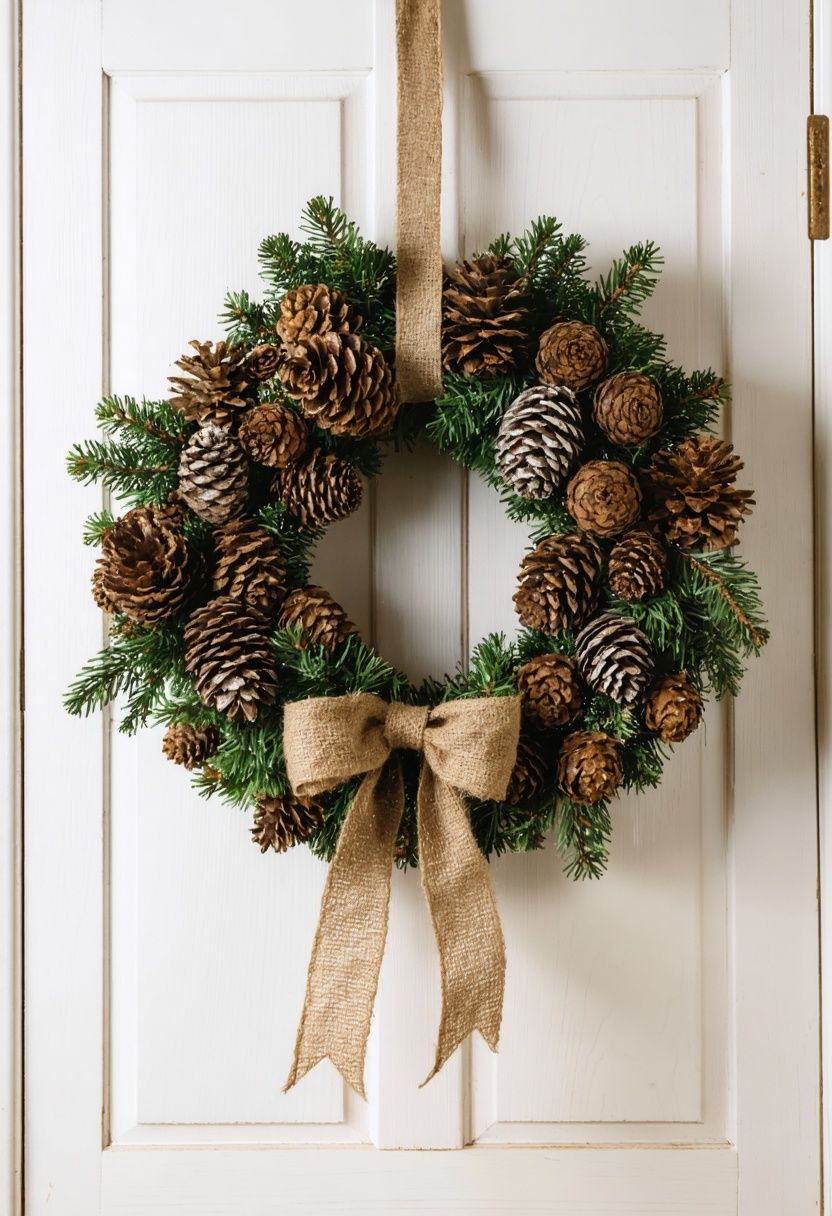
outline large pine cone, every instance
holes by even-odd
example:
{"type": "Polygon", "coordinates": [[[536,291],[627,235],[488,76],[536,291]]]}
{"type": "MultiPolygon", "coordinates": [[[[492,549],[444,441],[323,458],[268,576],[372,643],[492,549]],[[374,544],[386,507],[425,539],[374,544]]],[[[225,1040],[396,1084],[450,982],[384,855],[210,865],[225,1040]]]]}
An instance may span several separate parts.
{"type": "Polygon", "coordinates": [[[702,436],[684,440],[675,450],[661,451],[654,455],[647,477],[653,505],[648,517],[661,524],[669,540],[686,549],[720,550],[732,546],[736,541],[739,526],[754,504],[753,492],[734,488],[734,482],[744,463],[734,454],[732,445],[716,437],[702,436]]]}
{"type": "Polygon", "coordinates": [[[517,805],[536,801],[548,792],[554,792],[555,766],[556,752],[551,740],[543,732],[527,729],[520,732],[515,763],[509,782],[504,802],[510,805],[517,805]]]}
{"type": "Polygon", "coordinates": [[[569,657],[555,652],[535,657],[520,668],[516,674],[517,687],[523,697],[523,708],[525,713],[547,727],[561,727],[567,725],[579,715],[583,707],[583,690],[576,663],[569,657]]]}
{"type": "Polygon", "coordinates": [[[282,357],[282,350],[278,345],[270,343],[264,343],[256,346],[249,353],[246,364],[246,373],[252,381],[259,382],[271,379],[275,376],[282,357]]]}
{"type": "Polygon", "coordinates": [[[399,402],[392,371],[381,352],[353,333],[329,333],[314,336],[292,348],[290,356],[280,367],[279,375],[288,395],[300,402],[305,413],[321,427],[339,435],[346,435],[356,438],[390,431],[397,413],[399,402]]]}
{"type": "Polygon", "coordinates": [[[289,593],[283,603],[277,627],[284,628],[301,626],[303,633],[301,644],[304,648],[309,645],[319,645],[332,652],[351,635],[357,632],[355,626],[348,619],[343,609],[326,590],[315,585],[307,585],[289,593]]]}
{"type": "Polygon", "coordinates": [[[608,353],[605,341],[594,326],[576,321],[556,322],[542,334],[536,359],[536,367],[541,380],[547,384],[567,387],[578,393],[602,377],[606,368],[608,353]]]}
{"type": "Polygon", "coordinates": [[[276,328],[279,335],[288,348],[307,341],[311,338],[331,332],[336,333],[359,332],[363,318],[354,314],[341,293],[322,284],[305,284],[288,292],[281,301],[276,328]]]}
{"type": "Polygon", "coordinates": [[[204,704],[225,714],[232,720],[255,721],[261,708],[274,703],[277,689],[276,664],[269,637],[269,627],[262,617],[239,600],[229,596],[219,596],[191,615],[184,631],[186,669],[193,676],[197,692],[204,704]]]}
{"type": "Polygon", "coordinates": [[[650,680],[653,669],[653,654],[649,640],[630,618],[611,612],[604,612],[583,628],[576,638],[576,656],[580,670],[586,682],[595,692],[609,697],[621,706],[630,706],[641,698],[650,680]]]}
{"type": "Polygon", "coordinates": [[[680,743],[696,730],[700,723],[704,709],[701,695],[688,679],[685,673],[676,673],[661,678],[652,689],[645,705],[645,725],[647,729],[657,734],[662,741],[670,743],[680,743]]]}
{"type": "Polygon", "coordinates": [[[307,424],[296,410],[281,404],[263,404],[245,412],[238,433],[239,442],[249,457],[255,463],[277,468],[282,468],[298,460],[305,450],[308,438],[307,424]]]}
{"type": "Polygon", "coordinates": [[[616,792],[623,778],[623,765],[620,745],[614,738],[601,732],[580,730],[573,732],[566,737],[561,747],[558,761],[557,778],[558,787],[576,805],[592,805],[610,799],[616,792]]]}
{"type": "Polygon", "coordinates": [[[521,393],[507,409],[501,422],[496,444],[496,460],[501,475],[517,494],[528,499],[548,498],[560,488],[577,460],[584,443],[584,434],[581,410],[571,389],[546,386],[534,386],[521,393]]]}
{"type": "Polygon", "coordinates": [[[195,565],[186,540],[179,528],[169,522],[162,508],[149,506],[130,509],[104,536],[93,580],[93,591],[97,603],[108,611],[119,611],[138,624],[153,625],[182,611],[191,589],[195,565]]]}
{"type": "Polygon", "coordinates": [[[315,449],[300,463],[277,471],[272,482],[272,490],[289,512],[303,526],[326,525],[347,517],[358,508],[361,502],[363,489],[360,476],[349,462],[337,456],[315,449]]]}
{"type": "Polygon", "coordinates": [[[504,374],[515,366],[526,345],[527,303],[520,278],[511,260],[488,254],[457,265],[443,294],[442,353],[444,367],[467,375],[494,376],[504,374]]]}
{"type": "Polygon", "coordinates": [[[198,429],[191,437],[181,454],[179,469],[179,494],[196,514],[211,524],[222,524],[244,511],[248,496],[248,468],[244,452],[235,438],[222,428],[209,424],[198,429]]]}
{"type": "Polygon", "coordinates": [[[321,823],[323,818],[323,807],[318,801],[298,799],[291,793],[277,796],[261,796],[255,805],[254,825],[251,831],[253,840],[263,854],[270,848],[279,853],[283,853],[296,844],[303,843],[321,823]]]}
{"type": "Polygon", "coordinates": [[[608,576],[611,590],[622,599],[629,602],[638,602],[657,596],[665,589],[668,579],[668,558],[666,549],[660,540],[648,531],[637,528],[620,538],[611,550],[608,563],[608,576]]]}
{"type": "Polygon", "coordinates": [[[642,499],[642,493],[636,476],[628,466],[618,461],[594,460],[583,465],[567,484],[566,507],[580,529],[595,536],[610,537],[623,531],[639,517],[642,499]]]}
{"type": "Polygon", "coordinates": [[[242,346],[229,347],[224,341],[201,343],[195,340],[189,344],[197,353],[193,355],[184,354],[176,364],[186,375],[172,376],[168,380],[178,393],[171,398],[171,405],[182,413],[188,420],[203,423],[210,422],[224,426],[232,422],[251,403],[246,394],[251,382],[246,363],[246,349],[242,346]]]}
{"type": "Polygon", "coordinates": [[[602,562],[601,550],[592,538],[575,534],[545,537],[523,560],[520,571],[519,586],[513,597],[516,610],[524,626],[553,636],[581,625],[594,611],[598,602],[598,585],[602,562]]]}
{"type": "Polygon", "coordinates": [[[263,616],[270,617],[286,593],[286,572],[273,537],[267,530],[248,518],[234,521],[216,530],[214,537],[216,546],[214,570],[212,584],[215,595],[228,596],[241,600],[263,616]]]}
{"type": "Polygon", "coordinates": [[[597,424],[611,442],[624,446],[636,446],[656,434],[660,428],[663,415],[663,405],[660,392],[655,382],[644,374],[634,371],[623,371],[605,380],[597,388],[594,399],[594,417],[597,424]]]}
{"type": "Polygon", "coordinates": [[[203,765],[218,749],[220,741],[219,731],[215,725],[195,726],[182,721],[169,726],[163,738],[162,749],[166,757],[175,763],[183,766],[190,771],[203,765]]]}

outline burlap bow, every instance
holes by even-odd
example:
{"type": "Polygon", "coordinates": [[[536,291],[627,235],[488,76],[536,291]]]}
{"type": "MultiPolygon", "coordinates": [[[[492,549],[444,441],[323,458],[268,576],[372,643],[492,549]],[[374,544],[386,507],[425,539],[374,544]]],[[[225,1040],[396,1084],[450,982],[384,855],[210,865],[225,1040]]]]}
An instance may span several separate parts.
{"type": "Polygon", "coordinates": [[[429,1081],[464,1039],[476,1028],[493,1051],[497,1048],[504,990],[505,954],[501,928],[484,858],[473,837],[462,793],[485,799],[503,799],[515,760],[520,718],[519,699],[511,697],[464,699],[429,708],[387,703],[370,693],[295,702],[285,706],[284,747],[289,781],[298,796],[318,795],[356,776],[364,777],[345,819],[323,893],[320,916],[309,967],[305,1000],[287,1090],[324,1058],[329,1057],[349,1085],[362,1097],[365,1053],[387,930],[392,867],[398,830],[404,807],[404,789],[400,763],[386,763],[397,749],[410,748],[422,753],[417,802],[418,844],[423,887],[434,928],[440,961],[442,1009],[436,1057],[429,1081]]]}

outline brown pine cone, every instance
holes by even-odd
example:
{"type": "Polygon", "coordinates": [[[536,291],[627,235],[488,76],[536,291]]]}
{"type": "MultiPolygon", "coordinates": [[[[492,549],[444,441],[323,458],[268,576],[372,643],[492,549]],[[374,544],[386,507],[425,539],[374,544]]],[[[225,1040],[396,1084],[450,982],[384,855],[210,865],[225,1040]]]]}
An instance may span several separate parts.
{"type": "Polygon", "coordinates": [[[523,391],[509,406],[502,418],[495,448],[496,462],[502,477],[518,495],[530,499],[546,498],[554,494],[566,479],[577,460],[584,442],[584,431],[581,410],[574,395],[569,388],[538,385],[523,391]]]}
{"type": "Polygon", "coordinates": [[[581,625],[597,607],[602,559],[601,550],[592,538],[578,534],[545,537],[523,560],[520,571],[519,586],[513,597],[516,610],[523,625],[552,636],[581,625]]]}
{"type": "Polygon", "coordinates": [[[527,302],[520,277],[510,259],[487,254],[478,258],[457,264],[443,293],[442,346],[443,366],[466,375],[492,376],[504,374],[515,366],[526,345],[527,302]]]}
{"type": "Polygon", "coordinates": [[[647,637],[629,618],[613,612],[604,612],[592,620],[581,630],[576,639],[576,658],[583,678],[593,691],[607,696],[622,706],[632,705],[640,699],[650,681],[654,664],[652,648],[647,637]]]}
{"type": "Polygon", "coordinates": [[[111,615],[117,610],[114,604],[107,593],[103,583],[103,571],[98,563],[93,572],[91,580],[91,588],[93,599],[97,607],[104,612],[111,615]]]}
{"type": "Polygon", "coordinates": [[[185,538],[178,528],[170,524],[158,508],[150,506],[130,509],[104,536],[93,582],[94,594],[101,607],[108,600],[110,604],[108,611],[117,610],[137,624],[152,625],[181,612],[190,593],[196,566],[185,538]]]}
{"type": "Polygon", "coordinates": [[[305,450],[308,438],[308,430],[305,421],[296,410],[282,404],[263,404],[245,412],[238,433],[239,442],[251,460],[255,463],[277,468],[282,468],[298,460],[305,450]]]}
{"type": "Polygon", "coordinates": [[[683,440],[676,449],[656,452],[647,473],[647,481],[653,505],[648,518],[660,523],[668,539],[685,549],[721,550],[735,544],[739,526],[754,504],[753,492],[734,488],[734,482],[744,463],[734,454],[732,445],[714,436],[700,436],[683,440]]]}
{"type": "Polygon", "coordinates": [[[509,805],[517,805],[535,801],[549,792],[554,792],[556,751],[551,739],[542,732],[526,728],[520,732],[515,763],[504,800],[509,805]]]}
{"type": "Polygon", "coordinates": [[[215,531],[215,566],[212,583],[214,593],[244,601],[249,607],[268,618],[286,595],[286,572],[273,537],[266,529],[249,519],[239,519],[231,522],[215,531]]]}
{"type": "Polygon", "coordinates": [[[307,341],[312,337],[332,332],[336,333],[359,332],[363,318],[354,314],[341,293],[322,284],[305,284],[288,292],[283,298],[280,305],[280,314],[276,324],[277,332],[288,348],[307,341]]]}
{"type": "Polygon", "coordinates": [[[189,344],[197,353],[193,355],[184,354],[176,364],[186,375],[172,376],[168,380],[177,393],[171,400],[171,405],[182,413],[190,421],[227,426],[251,403],[246,391],[252,386],[246,364],[246,352],[243,346],[228,346],[224,341],[200,343],[194,340],[189,344]]]}
{"type": "Polygon", "coordinates": [[[276,796],[260,795],[255,806],[254,825],[251,831],[253,841],[263,854],[270,848],[279,853],[283,853],[293,846],[305,841],[323,820],[323,807],[319,802],[309,799],[301,799],[289,793],[276,796]]]}
{"type": "Polygon", "coordinates": [[[199,517],[212,524],[222,524],[242,512],[246,505],[249,487],[248,468],[245,455],[236,438],[224,429],[209,423],[199,428],[191,437],[181,453],[179,468],[179,492],[182,498],[199,517]]]}
{"type": "Polygon", "coordinates": [[[218,750],[220,740],[219,731],[215,725],[195,726],[182,721],[169,726],[163,738],[162,749],[165,756],[173,762],[184,767],[190,771],[200,766],[218,750]]]}
{"type": "Polygon", "coordinates": [[[566,507],[580,529],[595,536],[608,537],[622,532],[640,516],[642,493],[636,476],[628,466],[618,461],[593,460],[581,466],[567,485],[566,507]]]}
{"type": "Polygon", "coordinates": [[[656,434],[660,428],[663,416],[663,405],[660,392],[655,382],[644,374],[634,371],[625,371],[616,374],[602,382],[596,390],[594,400],[594,417],[597,424],[611,442],[624,446],[636,446],[656,434]]]}
{"type": "Polygon", "coordinates": [[[274,702],[277,689],[276,663],[269,636],[269,627],[262,617],[239,600],[228,596],[219,596],[191,615],[184,629],[185,667],[194,679],[196,690],[204,704],[227,715],[232,721],[256,719],[261,708],[274,702]]]}
{"type": "Polygon", "coordinates": [[[601,732],[580,730],[573,732],[564,739],[558,759],[557,780],[558,786],[570,801],[578,805],[590,805],[610,799],[616,792],[623,778],[623,767],[620,744],[613,738],[601,732]]]}
{"type": "Polygon", "coordinates": [[[329,524],[345,518],[359,508],[363,491],[361,477],[349,462],[333,454],[326,454],[319,449],[315,449],[298,464],[277,471],[272,482],[272,490],[294,518],[304,527],[329,524]]]}
{"type": "Polygon", "coordinates": [[[569,387],[577,393],[602,377],[606,368],[608,352],[606,343],[594,326],[576,321],[556,322],[542,334],[536,359],[536,367],[541,380],[546,384],[569,387]]]}
{"type": "Polygon", "coordinates": [[[516,674],[517,686],[523,697],[523,711],[546,727],[559,727],[567,725],[579,715],[583,707],[583,694],[581,682],[575,660],[556,652],[537,656],[519,668],[516,674]]]}
{"type": "Polygon", "coordinates": [[[252,381],[259,382],[273,378],[276,374],[282,357],[282,351],[278,345],[270,343],[264,343],[256,346],[249,353],[246,364],[246,373],[252,381]]]}
{"type": "Polygon", "coordinates": [[[301,626],[303,633],[301,648],[310,645],[319,645],[332,652],[351,635],[357,632],[355,626],[350,622],[341,606],[322,588],[315,585],[308,585],[290,592],[283,603],[278,623],[278,628],[301,626]]]}
{"type": "Polygon", "coordinates": [[[288,395],[301,403],[303,410],[320,427],[338,435],[348,435],[354,438],[390,431],[400,405],[392,371],[381,352],[353,333],[338,334],[329,332],[292,347],[289,358],[280,365],[279,375],[288,395]]]}
{"type": "Polygon", "coordinates": [[[657,734],[663,742],[678,743],[683,741],[699,727],[704,708],[701,695],[688,679],[685,672],[664,676],[653,686],[645,706],[645,725],[647,729],[657,734]]]}
{"type": "Polygon", "coordinates": [[[647,530],[635,528],[617,541],[610,553],[608,563],[608,575],[610,586],[614,593],[627,602],[638,602],[658,596],[667,587],[668,575],[668,553],[661,541],[647,530]]]}

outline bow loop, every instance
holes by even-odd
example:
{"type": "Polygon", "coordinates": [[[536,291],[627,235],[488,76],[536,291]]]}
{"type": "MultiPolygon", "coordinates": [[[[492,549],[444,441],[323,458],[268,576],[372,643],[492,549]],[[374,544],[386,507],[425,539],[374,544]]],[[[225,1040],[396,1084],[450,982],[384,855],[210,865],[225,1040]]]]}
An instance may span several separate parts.
{"type": "Polygon", "coordinates": [[[425,733],[424,748],[425,759],[437,777],[467,794],[485,800],[501,800],[505,795],[515,762],[520,720],[520,700],[512,697],[462,699],[443,703],[432,710],[425,733]]]}

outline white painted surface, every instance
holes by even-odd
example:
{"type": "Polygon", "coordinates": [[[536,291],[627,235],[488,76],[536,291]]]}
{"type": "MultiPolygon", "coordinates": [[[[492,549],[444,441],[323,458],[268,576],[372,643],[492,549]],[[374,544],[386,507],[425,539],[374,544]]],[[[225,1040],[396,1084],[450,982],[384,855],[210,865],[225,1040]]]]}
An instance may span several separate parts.
{"type": "MultiPolygon", "coordinates": [[[[100,622],[84,591],[92,556],[79,548],[80,522],[97,498],[62,479],[62,453],[87,432],[101,387],[155,394],[188,338],[212,336],[225,287],[257,289],[256,246],[265,233],[294,225],[306,196],[329,191],[379,240],[392,237],[392,4],[326,0],[313,11],[249,0],[233,8],[202,4],[24,0],[26,250],[24,295],[30,333],[61,317],[60,374],[51,342],[26,342],[27,543],[27,632],[39,645],[28,665],[27,979],[29,986],[29,1213],[299,1213],[390,1211],[391,1198],[422,1212],[507,1212],[522,1191],[528,1212],[645,1213],[735,1213],[757,1216],[810,1213],[817,1206],[817,930],[811,683],[809,255],[801,203],[806,52],[804,23],[788,0],[726,2],[605,4],[583,13],[570,4],[515,0],[510,23],[494,0],[446,3],[446,117],[443,247],[448,258],[549,210],[589,237],[598,269],[626,243],[651,235],[663,244],[669,268],[647,318],[667,333],[674,358],[723,369],[735,385],[734,431],[760,497],[744,546],[763,579],[776,635],[737,711],[736,745],[713,707],[705,731],[670,763],[661,792],[617,804],[613,869],[601,885],[572,886],[553,853],[499,860],[493,870],[510,956],[502,1053],[495,1059],[475,1041],[424,1091],[438,1011],[437,965],[416,875],[398,876],[368,1067],[369,1104],[357,1102],[324,1065],[288,1096],[282,1094],[324,870],[306,852],[262,859],[250,844],[242,814],[198,799],[160,753],[158,732],[103,745],[100,724],[63,718],[60,691],[100,638],[100,622]],[[460,1154],[383,1154],[358,1145],[454,1148],[474,1139],[480,1146],[460,1154]],[[785,519],[776,492],[788,481],[793,507],[785,519]],[[56,764],[44,766],[40,739],[52,741],[56,764]],[[50,629],[56,600],[63,606],[63,630],[50,629]]],[[[448,670],[485,631],[514,628],[509,596],[524,536],[502,518],[495,496],[428,452],[395,459],[358,516],[331,529],[315,572],[389,657],[417,675],[448,670]]]]}

